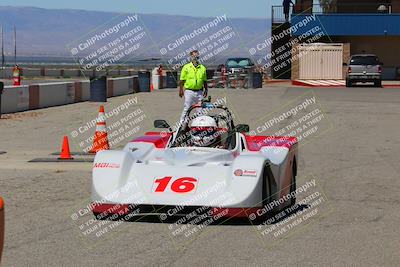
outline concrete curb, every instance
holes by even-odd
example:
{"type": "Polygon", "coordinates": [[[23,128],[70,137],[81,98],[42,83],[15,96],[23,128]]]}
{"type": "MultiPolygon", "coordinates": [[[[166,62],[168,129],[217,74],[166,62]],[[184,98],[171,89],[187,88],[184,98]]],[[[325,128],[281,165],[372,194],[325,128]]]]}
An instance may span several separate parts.
{"type": "MultiPolygon", "coordinates": [[[[316,88],[314,87],[322,88],[320,87],[333,88],[346,88],[346,86],[344,85],[332,85],[316,84],[312,84],[305,82],[297,80],[292,80],[292,85],[305,87],[316,88]]],[[[400,83],[398,84],[385,84],[381,87],[383,88],[399,88],[400,90],[400,83]]]]}

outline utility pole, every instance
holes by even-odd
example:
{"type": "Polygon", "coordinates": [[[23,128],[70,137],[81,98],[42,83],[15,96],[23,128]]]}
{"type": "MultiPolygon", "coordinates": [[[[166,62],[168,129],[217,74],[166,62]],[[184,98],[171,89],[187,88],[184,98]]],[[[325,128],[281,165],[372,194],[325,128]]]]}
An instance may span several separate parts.
{"type": "Polygon", "coordinates": [[[1,55],[2,59],[1,63],[2,69],[2,77],[4,80],[5,76],[5,64],[4,47],[4,39],[3,30],[3,26],[1,26],[1,55]]]}
{"type": "Polygon", "coordinates": [[[16,67],[17,63],[17,40],[16,31],[16,27],[14,24],[14,64],[16,67]]]}
{"type": "MultiPolygon", "coordinates": [[[[4,52],[4,44],[3,31],[3,27],[1,26],[1,47],[2,65],[2,76],[3,80],[5,76],[4,61],[5,63],[4,52]]],[[[4,89],[4,85],[3,81],[0,81],[0,118],[1,120],[2,111],[1,113],[1,108],[2,94],[4,89]]]]}

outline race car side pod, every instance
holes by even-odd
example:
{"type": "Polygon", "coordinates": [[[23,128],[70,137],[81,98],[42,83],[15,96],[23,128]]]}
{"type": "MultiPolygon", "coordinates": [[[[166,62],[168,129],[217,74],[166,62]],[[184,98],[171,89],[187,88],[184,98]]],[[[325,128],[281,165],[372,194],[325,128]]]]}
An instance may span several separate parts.
{"type": "Polygon", "coordinates": [[[2,198],[0,196],[0,264],[1,262],[2,255],[4,240],[4,229],[5,225],[4,216],[4,202],[2,198]]]}
{"type": "Polygon", "coordinates": [[[60,157],[56,158],[40,158],[34,159],[28,162],[92,162],[95,160],[92,158],[73,158],[71,155],[69,145],[68,137],[66,136],[64,136],[63,141],[61,153],[60,152],[60,157]]]}
{"type": "Polygon", "coordinates": [[[91,153],[97,153],[98,151],[105,150],[109,150],[110,148],[108,140],[107,128],[106,126],[105,113],[104,106],[100,106],[99,112],[96,125],[96,129],[93,141],[93,144],[92,149],[88,152],[91,153]]]}

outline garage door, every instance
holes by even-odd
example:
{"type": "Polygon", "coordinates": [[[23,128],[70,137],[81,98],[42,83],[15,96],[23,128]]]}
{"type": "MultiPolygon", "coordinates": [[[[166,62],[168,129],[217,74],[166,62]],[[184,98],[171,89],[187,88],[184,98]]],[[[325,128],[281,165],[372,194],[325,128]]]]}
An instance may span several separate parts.
{"type": "Polygon", "coordinates": [[[303,44],[299,46],[299,79],[342,79],[343,53],[343,44],[303,44]]]}

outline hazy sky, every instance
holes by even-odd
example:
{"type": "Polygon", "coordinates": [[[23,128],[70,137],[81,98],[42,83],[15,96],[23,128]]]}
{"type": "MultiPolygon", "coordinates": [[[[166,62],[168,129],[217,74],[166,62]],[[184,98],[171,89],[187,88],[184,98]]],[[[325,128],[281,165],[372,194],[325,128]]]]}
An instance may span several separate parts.
{"type": "Polygon", "coordinates": [[[2,0],[0,5],[7,6],[30,6],[47,8],[96,10],[103,11],[131,12],[144,13],[150,13],[173,14],[195,16],[213,16],[220,15],[222,11],[231,17],[264,18],[270,17],[271,11],[271,5],[281,5],[282,0],[200,0],[191,0],[187,1],[181,0],[113,0],[69,0],[65,1],[43,0],[2,0]]]}

